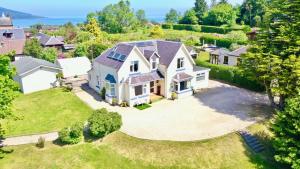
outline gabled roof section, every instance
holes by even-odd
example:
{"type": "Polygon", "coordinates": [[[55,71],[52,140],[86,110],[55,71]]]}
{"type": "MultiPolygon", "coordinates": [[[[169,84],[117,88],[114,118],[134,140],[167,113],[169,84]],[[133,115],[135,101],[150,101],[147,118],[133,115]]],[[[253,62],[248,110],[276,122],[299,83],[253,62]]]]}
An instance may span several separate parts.
{"type": "Polygon", "coordinates": [[[243,46],[229,53],[229,55],[238,57],[242,54],[248,53],[247,52],[248,47],[247,46],[243,46]]]}
{"type": "Polygon", "coordinates": [[[16,67],[17,73],[20,77],[21,76],[24,74],[33,70],[40,67],[46,67],[55,69],[60,70],[60,67],[57,65],[50,62],[44,60],[31,57],[27,56],[28,57],[23,57],[16,61],[11,64],[16,67]]]}
{"type": "Polygon", "coordinates": [[[160,58],[160,64],[162,64],[168,66],[170,64],[177,53],[182,45],[183,44],[179,42],[165,41],[157,41],[157,53],[159,54],[160,58]]]}
{"type": "Polygon", "coordinates": [[[49,46],[62,45],[65,43],[63,42],[59,39],[54,36],[49,36],[45,34],[41,33],[38,33],[37,36],[36,36],[40,43],[44,46],[49,46]]]}

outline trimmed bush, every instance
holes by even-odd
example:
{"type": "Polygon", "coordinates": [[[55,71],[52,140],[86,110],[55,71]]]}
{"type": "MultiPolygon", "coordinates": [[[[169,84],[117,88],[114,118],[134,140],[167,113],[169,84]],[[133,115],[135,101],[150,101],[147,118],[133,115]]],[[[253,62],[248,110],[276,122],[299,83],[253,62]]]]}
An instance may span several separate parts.
{"type": "Polygon", "coordinates": [[[88,120],[89,128],[90,132],[92,136],[101,138],[115,131],[120,129],[122,125],[122,121],[121,117],[118,113],[114,112],[108,112],[107,109],[104,108],[99,110],[94,111],[88,120]]]}
{"type": "Polygon", "coordinates": [[[76,123],[71,126],[72,127],[67,127],[63,129],[59,132],[59,138],[62,143],[67,144],[76,144],[80,142],[82,140],[83,136],[83,124],[81,123],[76,123]]]}
{"type": "Polygon", "coordinates": [[[242,44],[246,44],[246,42],[244,41],[236,41],[221,37],[214,36],[214,35],[207,34],[202,36],[201,35],[200,42],[201,44],[203,41],[203,39],[205,43],[214,44],[216,41],[216,45],[219,47],[221,47],[230,48],[230,47],[233,43],[242,44]]]}
{"type": "Polygon", "coordinates": [[[201,25],[202,32],[209,33],[215,33],[224,34],[228,33],[231,29],[223,27],[213,26],[201,25]]]}
{"type": "Polygon", "coordinates": [[[201,66],[206,67],[211,69],[210,74],[210,78],[213,79],[220,80],[240,87],[254,91],[261,92],[265,91],[265,90],[264,86],[254,79],[249,77],[247,77],[236,67],[232,67],[220,65],[216,65],[201,61],[197,60],[196,62],[198,66],[201,66]]]}
{"type": "Polygon", "coordinates": [[[162,28],[165,29],[173,29],[173,28],[172,24],[162,24],[162,28]]]}
{"type": "Polygon", "coordinates": [[[173,29],[176,30],[186,30],[190,31],[201,32],[201,26],[199,25],[182,24],[175,24],[174,26],[173,24],[173,29]]]}

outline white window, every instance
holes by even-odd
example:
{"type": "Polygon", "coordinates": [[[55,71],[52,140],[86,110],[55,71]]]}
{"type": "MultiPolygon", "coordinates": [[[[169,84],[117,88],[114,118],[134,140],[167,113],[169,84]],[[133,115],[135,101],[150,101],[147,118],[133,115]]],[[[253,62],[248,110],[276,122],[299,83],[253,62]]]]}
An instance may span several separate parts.
{"type": "Polygon", "coordinates": [[[139,70],[139,62],[137,61],[132,61],[130,67],[130,72],[138,72],[139,70]]]}
{"type": "Polygon", "coordinates": [[[115,84],[108,82],[107,81],[105,86],[106,90],[106,94],[110,96],[115,96],[116,95],[115,88],[115,84]]]}
{"type": "Polygon", "coordinates": [[[178,58],[177,61],[177,69],[183,68],[184,66],[184,58],[178,58]]]}
{"type": "Polygon", "coordinates": [[[99,87],[100,85],[100,81],[99,76],[96,76],[97,84],[99,87]]]}
{"type": "Polygon", "coordinates": [[[200,81],[205,80],[205,73],[198,73],[196,76],[196,81],[200,81]]]}
{"type": "Polygon", "coordinates": [[[134,87],[135,91],[135,96],[140,96],[147,93],[147,85],[138,85],[140,86],[136,86],[134,87]]]}

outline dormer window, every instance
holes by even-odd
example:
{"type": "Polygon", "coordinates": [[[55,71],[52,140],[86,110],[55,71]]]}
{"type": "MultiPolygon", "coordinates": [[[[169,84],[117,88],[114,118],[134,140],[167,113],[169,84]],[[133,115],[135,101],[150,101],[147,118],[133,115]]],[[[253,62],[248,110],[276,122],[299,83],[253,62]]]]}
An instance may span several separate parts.
{"type": "Polygon", "coordinates": [[[157,62],[153,60],[152,63],[152,69],[157,69],[157,62]]]}
{"type": "Polygon", "coordinates": [[[130,67],[130,72],[138,72],[139,70],[139,62],[137,61],[132,61],[130,67]]]}
{"type": "Polygon", "coordinates": [[[184,58],[178,58],[177,61],[177,69],[183,68],[184,66],[184,58]]]}

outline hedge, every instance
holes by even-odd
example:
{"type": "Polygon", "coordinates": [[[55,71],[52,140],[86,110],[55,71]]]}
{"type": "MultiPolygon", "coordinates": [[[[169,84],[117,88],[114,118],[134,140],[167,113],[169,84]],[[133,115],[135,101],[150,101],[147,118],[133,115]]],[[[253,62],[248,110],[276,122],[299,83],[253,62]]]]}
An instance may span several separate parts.
{"type": "Polygon", "coordinates": [[[216,65],[205,62],[198,60],[196,62],[198,66],[201,66],[206,67],[211,69],[210,74],[210,78],[213,79],[220,80],[236,86],[237,86],[254,91],[259,92],[263,92],[265,91],[265,87],[262,85],[256,80],[249,77],[244,76],[242,72],[236,67],[232,67],[220,65],[216,65]]]}
{"type": "Polygon", "coordinates": [[[221,37],[218,37],[213,35],[205,34],[207,35],[202,35],[200,38],[200,43],[204,42],[203,41],[203,39],[206,44],[208,43],[209,44],[214,44],[216,41],[216,45],[219,47],[230,48],[230,46],[234,43],[238,43],[236,44],[242,45],[246,43],[247,42],[239,41],[233,41],[229,39],[221,37]]]}
{"type": "Polygon", "coordinates": [[[204,25],[199,25],[181,24],[162,24],[162,28],[165,29],[183,30],[193,31],[198,32],[210,33],[214,33],[225,34],[231,31],[236,31],[241,30],[245,32],[249,32],[249,27],[247,26],[229,27],[214,26],[204,25]]]}
{"type": "Polygon", "coordinates": [[[171,24],[162,24],[162,28],[165,29],[173,29],[173,25],[171,24]]]}
{"type": "Polygon", "coordinates": [[[173,24],[173,29],[176,30],[186,30],[190,31],[201,32],[201,27],[200,25],[196,25],[182,24],[175,24],[174,26],[173,24]]]}

